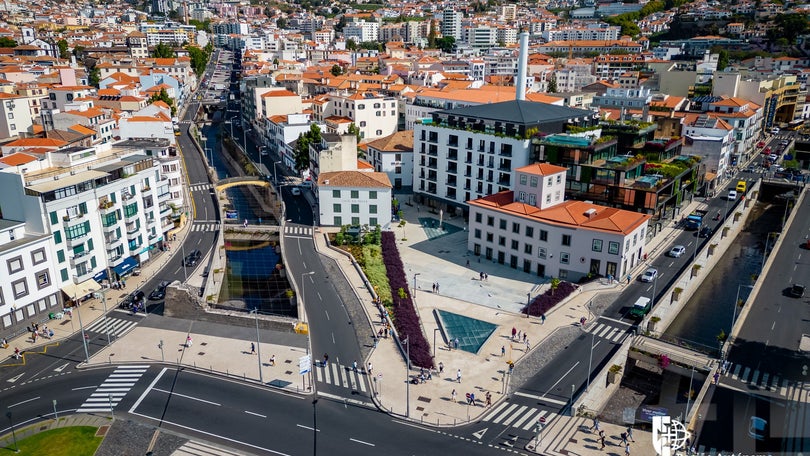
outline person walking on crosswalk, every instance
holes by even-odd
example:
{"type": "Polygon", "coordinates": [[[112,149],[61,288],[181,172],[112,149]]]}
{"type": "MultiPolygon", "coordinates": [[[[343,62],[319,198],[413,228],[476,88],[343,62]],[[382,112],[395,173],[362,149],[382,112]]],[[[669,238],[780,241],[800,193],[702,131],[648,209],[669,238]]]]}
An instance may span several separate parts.
{"type": "Polygon", "coordinates": [[[353,362],[353,370],[356,374],[358,372],[357,363],[357,362],[355,359],[353,362]]]}
{"type": "Polygon", "coordinates": [[[367,374],[369,375],[373,375],[373,366],[371,362],[368,362],[367,369],[367,374]]]}

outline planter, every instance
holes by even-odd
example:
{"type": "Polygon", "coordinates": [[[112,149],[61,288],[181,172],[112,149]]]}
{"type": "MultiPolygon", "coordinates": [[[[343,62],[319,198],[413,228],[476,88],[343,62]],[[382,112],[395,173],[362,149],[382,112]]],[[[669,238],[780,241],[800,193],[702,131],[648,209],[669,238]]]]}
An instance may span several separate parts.
{"type": "Polygon", "coordinates": [[[647,331],[654,334],[657,323],[660,321],[660,318],[658,317],[651,317],[647,324],[647,331]]]}
{"type": "Polygon", "coordinates": [[[680,296],[684,289],[677,287],[672,291],[672,300],[673,302],[678,301],[680,296]]]}
{"type": "Polygon", "coordinates": [[[701,265],[696,265],[698,264],[694,265],[693,266],[691,270],[691,277],[693,277],[697,276],[701,268],[701,265]]]}
{"type": "Polygon", "coordinates": [[[738,222],[742,215],[742,213],[740,212],[735,212],[734,217],[734,221],[735,223],[738,222]]]}
{"type": "Polygon", "coordinates": [[[730,228],[728,227],[724,227],[722,230],[721,234],[721,238],[724,238],[728,236],[728,233],[730,228]]]}
{"type": "Polygon", "coordinates": [[[713,255],[718,245],[719,244],[713,243],[708,246],[708,254],[709,256],[713,255]]]}
{"type": "Polygon", "coordinates": [[[616,384],[620,382],[622,366],[618,365],[612,365],[607,374],[607,380],[608,384],[616,384]]]}

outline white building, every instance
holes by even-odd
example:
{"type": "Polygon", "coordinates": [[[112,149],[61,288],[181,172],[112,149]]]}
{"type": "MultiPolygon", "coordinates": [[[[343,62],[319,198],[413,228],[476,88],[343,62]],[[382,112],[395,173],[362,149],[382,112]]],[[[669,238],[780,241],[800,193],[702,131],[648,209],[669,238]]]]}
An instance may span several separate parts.
{"type": "Polygon", "coordinates": [[[340,226],[348,224],[354,225],[387,226],[391,219],[392,186],[386,173],[357,171],[324,172],[318,177],[317,186],[317,191],[320,213],[320,224],[326,226],[340,226]]]}
{"type": "Polygon", "coordinates": [[[595,95],[592,104],[596,106],[608,108],[635,108],[639,109],[649,105],[652,96],[650,88],[640,85],[638,72],[629,72],[620,76],[617,82],[612,83],[608,86],[603,94],[595,95]]]}
{"type": "Polygon", "coordinates": [[[20,332],[24,332],[24,328],[33,321],[45,320],[49,312],[60,311],[62,302],[56,278],[55,263],[50,246],[50,234],[29,232],[24,221],[0,219],[0,335],[8,339],[20,332]]]}
{"type": "Polygon", "coordinates": [[[371,42],[378,41],[379,37],[379,23],[375,22],[367,22],[361,20],[361,21],[350,23],[345,26],[343,30],[343,34],[346,39],[352,39],[359,43],[362,42],[371,42]]]}
{"type": "MultiPolygon", "coordinates": [[[[276,152],[280,155],[284,165],[291,169],[295,167],[295,152],[290,146],[300,135],[309,131],[313,123],[310,119],[310,114],[306,113],[296,113],[298,114],[276,115],[268,117],[267,122],[267,128],[265,134],[267,145],[272,151],[276,152]]],[[[325,125],[321,123],[315,123],[322,131],[326,130],[325,125]]]]}
{"type": "Polygon", "coordinates": [[[724,120],[702,114],[690,119],[683,127],[684,144],[682,150],[682,154],[702,157],[700,162],[706,164],[706,171],[716,174],[721,182],[725,181],[731,162],[731,158],[734,147],[734,129],[724,120]]]}
{"type": "Polygon", "coordinates": [[[157,161],[140,150],[128,147],[117,150],[108,143],[94,148],[73,147],[48,153],[49,167],[33,172],[20,172],[15,168],[7,168],[0,172],[0,184],[8,198],[3,207],[4,215],[26,222],[27,229],[33,232],[51,233],[52,240],[49,258],[55,258],[56,280],[61,287],[68,283],[79,284],[91,278],[99,280],[112,275],[122,276],[128,274],[139,262],[149,259],[151,250],[162,247],[163,235],[173,228],[172,209],[167,205],[171,197],[168,183],[161,175],[157,161]]]}
{"type": "Polygon", "coordinates": [[[514,182],[514,170],[542,159],[532,147],[530,138],[537,133],[562,133],[567,125],[590,126],[596,123],[596,116],[589,111],[543,103],[518,100],[501,102],[434,112],[431,119],[416,123],[414,127],[414,192],[419,200],[427,200],[430,205],[447,204],[449,208],[465,208],[467,201],[513,188],[514,182]]]}
{"type": "Polygon", "coordinates": [[[33,124],[33,119],[29,109],[29,105],[25,98],[17,95],[0,92],[0,139],[4,139],[27,136],[33,124]]]}
{"type": "Polygon", "coordinates": [[[122,117],[119,121],[119,136],[122,140],[133,139],[163,139],[167,141],[172,145],[176,144],[176,140],[173,123],[171,117],[162,112],[156,112],[151,115],[143,115],[143,110],[128,117],[122,117]]]}
{"type": "Polygon", "coordinates": [[[462,23],[463,13],[451,9],[446,9],[442,12],[441,31],[442,35],[446,37],[450,36],[454,38],[456,42],[460,42],[462,37],[462,23]]]}
{"type": "Polygon", "coordinates": [[[517,181],[514,191],[508,190],[470,201],[468,249],[476,255],[543,277],[555,277],[574,282],[589,274],[622,278],[644,258],[645,236],[649,215],[577,201],[564,201],[566,168],[543,163],[536,163],[516,169],[517,181]]]}
{"type": "Polygon", "coordinates": [[[375,171],[386,173],[395,190],[410,189],[413,184],[413,130],[404,130],[365,144],[367,151],[366,156],[375,171]]]}
{"type": "Polygon", "coordinates": [[[371,139],[389,135],[397,131],[398,119],[398,107],[396,98],[381,95],[375,92],[365,91],[350,94],[345,92],[329,94],[329,102],[323,116],[324,120],[333,116],[346,117],[351,119],[359,129],[361,139],[371,139]]]}

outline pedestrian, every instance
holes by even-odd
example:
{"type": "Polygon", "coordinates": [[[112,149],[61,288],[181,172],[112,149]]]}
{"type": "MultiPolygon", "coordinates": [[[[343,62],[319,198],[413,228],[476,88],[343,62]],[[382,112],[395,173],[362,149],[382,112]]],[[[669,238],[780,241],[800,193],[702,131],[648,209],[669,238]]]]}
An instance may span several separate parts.
{"type": "Polygon", "coordinates": [[[484,280],[487,281],[488,281],[488,274],[486,273],[484,273],[484,280]]]}
{"type": "Polygon", "coordinates": [[[530,347],[530,343],[528,339],[525,339],[526,351],[529,351],[530,347]]]}
{"type": "Polygon", "coordinates": [[[471,395],[469,392],[465,394],[465,398],[468,405],[472,404],[471,403],[471,395]]]}
{"type": "Polygon", "coordinates": [[[630,455],[630,445],[628,444],[626,444],[625,449],[625,455],[628,456],[630,455]]]}
{"type": "Polygon", "coordinates": [[[353,370],[356,374],[358,370],[357,369],[357,362],[355,359],[353,362],[353,370]]]}
{"type": "Polygon", "coordinates": [[[251,342],[251,354],[256,354],[256,349],[255,344],[251,342]]]}
{"type": "Polygon", "coordinates": [[[456,338],[454,340],[454,346],[456,350],[459,348],[459,340],[460,339],[456,338]]]}
{"type": "Polygon", "coordinates": [[[719,372],[715,372],[713,376],[713,382],[716,386],[719,382],[719,378],[720,376],[719,372]]]}
{"type": "Polygon", "coordinates": [[[377,348],[379,339],[378,337],[373,337],[373,347],[376,348],[377,348]]]}
{"type": "Polygon", "coordinates": [[[514,363],[510,361],[508,364],[509,371],[509,375],[510,373],[511,375],[514,369],[514,363]]]}
{"type": "Polygon", "coordinates": [[[599,433],[599,437],[601,445],[601,446],[602,451],[605,447],[605,435],[604,431],[600,431],[599,433]]]}
{"type": "Polygon", "coordinates": [[[501,357],[504,357],[505,355],[505,346],[502,346],[501,349],[501,357]]]}
{"type": "Polygon", "coordinates": [[[0,338],[0,347],[4,348],[2,349],[8,348],[8,343],[6,338],[2,338],[1,340],[0,338]]]}
{"type": "Polygon", "coordinates": [[[476,406],[476,399],[474,393],[471,393],[470,395],[470,399],[471,405],[476,406]]]}
{"type": "Polygon", "coordinates": [[[631,281],[632,276],[633,275],[629,274],[627,276],[627,283],[628,285],[631,281]]]}
{"type": "Polygon", "coordinates": [[[628,437],[626,432],[624,432],[620,434],[620,436],[623,445],[628,445],[628,437]]]}
{"type": "Polygon", "coordinates": [[[438,366],[439,370],[440,375],[443,371],[444,367],[443,362],[439,362],[438,366]]]}
{"type": "Polygon", "coordinates": [[[190,335],[188,335],[186,341],[186,347],[189,348],[192,346],[192,339],[190,335]]]}
{"type": "Polygon", "coordinates": [[[373,374],[373,366],[371,362],[368,362],[367,369],[368,376],[373,374]]]}
{"type": "Polygon", "coordinates": [[[633,432],[633,428],[630,426],[628,426],[626,430],[627,438],[629,440],[635,443],[632,432],[633,432]]]}
{"type": "Polygon", "coordinates": [[[486,403],[486,407],[491,407],[491,393],[489,392],[487,392],[485,396],[486,403]]]}
{"type": "Polygon", "coordinates": [[[596,430],[597,432],[600,430],[599,425],[599,421],[597,418],[593,418],[592,425],[590,428],[590,430],[596,430]]]}
{"type": "Polygon", "coordinates": [[[453,389],[451,393],[451,398],[452,402],[456,402],[456,399],[457,393],[455,389],[453,389]]]}
{"type": "Polygon", "coordinates": [[[480,271],[479,274],[479,280],[482,281],[483,281],[483,275],[484,275],[483,271],[480,271]]]}
{"type": "Polygon", "coordinates": [[[462,374],[460,369],[457,370],[457,376],[456,374],[457,379],[457,383],[461,383],[462,374]]]}
{"type": "Polygon", "coordinates": [[[527,338],[527,334],[525,333],[523,333],[523,339],[524,343],[526,342],[527,338]]]}
{"type": "Polygon", "coordinates": [[[436,283],[433,283],[432,286],[432,292],[435,293],[436,291],[436,283]]]}
{"type": "Polygon", "coordinates": [[[466,261],[466,267],[469,267],[470,266],[470,262],[468,258],[466,261]]]}
{"type": "Polygon", "coordinates": [[[440,286],[438,282],[436,284],[436,293],[439,294],[440,288],[440,286]]]}
{"type": "Polygon", "coordinates": [[[520,341],[521,337],[522,330],[518,330],[517,336],[517,340],[520,341]]]}
{"type": "Polygon", "coordinates": [[[514,327],[513,327],[511,332],[512,336],[512,340],[514,340],[516,336],[517,332],[517,329],[514,327]]]}
{"type": "Polygon", "coordinates": [[[16,359],[20,359],[21,357],[21,353],[19,348],[17,347],[15,347],[14,352],[14,358],[16,359]]]}
{"type": "Polygon", "coordinates": [[[272,355],[269,360],[270,367],[275,366],[276,356],[274,355],[272,355]]]}
{"type": "Polygon", "coordinates": [[[540,317],[541,319],[541,325],[545,325],[544,324],[546,320],[546,317],[544,313],[543,314],[542,313],[540,317]]]}

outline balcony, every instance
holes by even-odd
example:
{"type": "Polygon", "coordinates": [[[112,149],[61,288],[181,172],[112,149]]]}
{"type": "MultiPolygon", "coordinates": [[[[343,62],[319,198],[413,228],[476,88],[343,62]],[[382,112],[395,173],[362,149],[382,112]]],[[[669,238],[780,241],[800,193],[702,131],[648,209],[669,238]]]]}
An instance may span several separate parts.
{"type": "Polygon", "coordinates": [[[134,195],[127,192],[123,192],[121,196],[122,200],[124,201],[128,201],[133,199],[134,197],[134,195]]]}
{"type": "Polygon", "coordinates": [[[174,222],[169,218],[165,218],[167,219],[162,219],[161,226],[161,232],[167,232],[174,228],[174,222]]]}
{"type": "Polygon", "coordinates": [[[76,265],[84,262],[88,260],[88,256],[93,252],[85,250],[81,252],[70,257],[69,260],[71,267],[75,267],[76,265]]]}
{"type": "Polygon", "coordinates": [[[102,214],[106,214],[110,212],[115,210],[115,203],[111,201],[105,200],[101,201],[100,202],[98,208],[100,213],[102,214]]]}
{"type": "Polygon", "coordinates": [[[158,195],[158,202],[164,202],[171,199],[171,193],[167,191],[168,192],[163,193],[158,195]]]}
{"type": "Polygon", "coordinates": [[[116,228],[118,227],[118,223],[113,223],[109,225],[106,225],[102,224],[102,229],[104,233],[111,233],[115,232],[116,228]]]}
{"type": "Polygon", "coordinates": [[[76,274],[73,278],[74,283],[78,284],[90,279],[94,276],[92,269],[79,273],[77,270],[76,274]]]}
{"type": "Polygon", "coordinates": [[[105,239],[105,243],[107,247],[107,249],[112,249],[118,246],[119,245],[123,242],[123,237],[121,236],[106,236],[105,239]]]}
{"type": "Polygon", "coordinates": [[[136,233],[140,230],[140,224],[136,223],[127,223],[126,226],[126,232],[127,234],[136,233]]]}
{"type": "Polygon", "coordinates": [[[74,226],[78,224],[82,223],[88,219],[85,213],[78,213],[73,215],[66,215],[62,218],[64,226],[67,227],[74,226]]]}
{"type": "Polygon", "coordinates": [[[169,215],[172,211],[172,209],[170,206],[166,205],[162,206],[160,206],[160,211],[159,213],[161,217],[169,215]]]}
{"type": "Polygon", "coordinates": [[[84,234],[70,239],[66,239],[66,243],[68,247],[73,248],[83,245],[90,237],[90,233],[88,232],[84,234]]]}
{"type": "Polygon", "coordinates": [[[128,222],[130,222],[134,221],[138,219],[138,213],[137,211],[133,213],[128,214],[130,215],[125,214],[124,216],[124,220],[128,222]]]}
{"type": "Polygon", "coordinates": [[[151,218],[147,218],[146,222],[147,226],[151,227],[155,225],[157,221],[157,218],[153,217],[149,217],[151,218]]]}
{"type": "Polygon", "coordinates": [[[108,263],[113,263],[120,259],[123,255],[118,249],[113,249],[115,250],[109,250],[107,251],[107,255],[108,263]]]}

